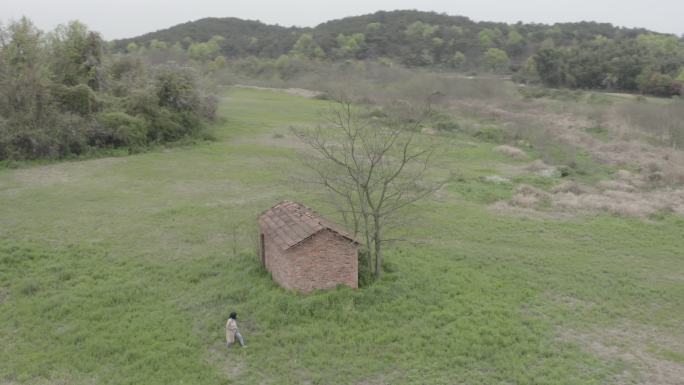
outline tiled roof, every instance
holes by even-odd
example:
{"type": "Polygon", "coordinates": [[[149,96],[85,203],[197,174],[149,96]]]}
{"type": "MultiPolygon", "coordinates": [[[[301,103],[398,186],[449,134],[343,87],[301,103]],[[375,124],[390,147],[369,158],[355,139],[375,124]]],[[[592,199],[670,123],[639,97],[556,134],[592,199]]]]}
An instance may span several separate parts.
{"type": "Polygon", "coordinates": [[[324,218],[319,214],[311,209],[301,204],[290,201],[284,201],[263,212],[258,218],[258,222],[262,232],[272,240],[282,251],[298,244],[306,239],[323,230],[328,229],[356,243],[360,243],[354,237],[338,225],[324,218]]]}

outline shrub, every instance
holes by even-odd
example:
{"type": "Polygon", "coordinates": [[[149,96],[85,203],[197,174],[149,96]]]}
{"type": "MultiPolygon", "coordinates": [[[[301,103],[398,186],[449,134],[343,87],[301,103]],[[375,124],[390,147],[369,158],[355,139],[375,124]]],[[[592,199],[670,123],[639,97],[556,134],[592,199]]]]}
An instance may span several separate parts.
{"type": "Polygon", "coordinates": [[[146,89],[141,89],[133,91],[130,95],[123,100],[124,107],[126,112],[131,115],[142,115],[150,119],[159,114],[160,107],[159,106],[159,98],[152,88],[148,88],[146,89]]]}
{"type": "Polygon", "coordinates": [[[120,55],[113,58],[105,71],[108,76],[108,85],[112,94],[118,97],[123,97],[129,94],[135,86],[144,85],[147,80],[145,67],[142,61],[136,57],[128,55],[120,55]]]}
{"type": "Polygon", "coordinates": [[[218,101],[214,96],[206,96],[200,99],[196,84],[190,85],[185,82],[184,75],[177,77],[172,72],[162,76],[155,88],[147,88],[134,91],[124,101],[125,109],[128,114],[142,118],[147,122],[147,129],[146,133],[148,142],[157,142],[176,141],[188,135],[193,135],[197,133],[204,127],[203,120],[213,120],[216,116],[218,101]]]}
{"type": "Polygon", "coordinates": [[[119,81],[123,80],[126,76],[130,76],[132,74],[144,74],[144,66],[141,60],[137,57],[126,55],[119,55],[114,57],[108,67],[108,73],[113,80],[119,81]]]}
{"type": "Polygon", "coordinates": [[[441,121],[443,122],[438,122],[435,126],[435,128],[441,131],[446,131],[451,132],[460,131],[461,127],[458,122],[454,121],[441,121]]]}
{"type": "Polygon", "coordinates": [[[100,104],[94,91],[89,87],[83,84],[80,84],[72,87],[61,85],[54,85],[51,91],[54,98],[63,111],[68,112],[82,116],[89,116],[98,111],[100,104]]]}
{"type": "Polygon", "coordinates": [[[31,128],[26,128],[22,130],[11,129],[7,139],[8,140],[9,154],[8,158],[18,160],[28,160],[42,158],[56,158],[57,155],[55,143],[55,139],[42,130],[31,128]]]}
{"type": "Polygon", "coordinates": [[[137,53],[133,55],[104,55],[100,37],[77,22],[60,28],[52,35],[43,35],[26,19],[10,25],[9,29],[0,28],[0,36],[6,39],[0,48],[0,159],[23,160],[42,158],[56,159],[84,153],[98,147],[139,147],[154,141],[178,140],[190,134],[195,135],[202,129],[205,120],[215,120],[218,102],[214,96],[201,93],[198,76],[191,69],[173,65],[168,65],[149,68],[152,64],[137,53]]]}
{"type": "Polygon", "coordinates": [[[508,141],[509,137],[508,133],[504,130],[496,126],[485,126],[477,129],[472,135],[477,138],[483,141],[494,143],[503,143],[508,141]]]}
{"type": "Polygon", "coordinates": [[[148,139],[153,142],[167,142],[176,141],[182,138],[198,131],[201,126],[201,121],[197,115],[191,112],[174,112],[167,109],[160,109],[158,114],[151,119],[148,134],[148,139]]]}
{"type": "Polygon", "coordinates": [[[372,281],[371,276],[371,272],[368,266],[368,251],[364,248],[360,248],[358,254],[358,283],[359,287],[364,287],[369,285],[372,281]]]}
{"type": "Polygon", "coordinates": [[[67,113],[55,115],[52,131],[57,133],[52,135],[55,139],[54,144],[58,157],[66,157],[72,155],[80,155],[86,153],[89,147],[86,133],[90,122],[86,119],[76,114],[67,113]]]}
{"type": "Polygon", "coordinates": [[[645,73],[639,76],[638,80],[639,84],[639,88],[642,93],[665,97],[670,97],[676,95],[680,95],[682,91],[682,83],[676,80],[674,80],[668,75],[657,72],[653,72],[651,73],[645,73]]]}
{"type": "Polygon", "coordinates": [[[107,112],[99,114],[96,119],[97,123],[89,133],[89,143],[94,146],[99,147],[122,147],[127,146],[132,148],[144,146],[147,140],[147,125],[144,119],[126,114],[125,112],[107,112]]]}
{"type": "Polygon", "coordinates": [[[9,153],[10,149],[8,144],[9,130],[7,120],[0,118],[0,160],[9,158],[9,153]]]}
{"type": "Polygon", "coordinates": [[[313,99],[319,100],[328,101],[333,99],[328,92],[322,92],[313,96],[313,99]]]}
{"type": "Polygon", "coordinates": [[[217,115],[218,105],[219,99],[214,95],[206,95],[202,97],[199,113],[201,117],[210,121],[214,121],[217,115]]]}
{"type": "Polygon", "coordinates": [[[438,130],[443,131],[452,132],[461,130],[459,123],[455,121],[452,117],[446,114],[436,114],[433,118],[431,123],[434,128],[438,130]]]}
{"type": "Polygon", "coordinates": [[[159,69],[155,78],[154,88],[159,101],[159,106],[168,108],[177,111],[195,111],[199,110],[201,103],[198,90],[199,88],[196,77],[190,69],[173,66],[164,66],[159,69]]]}

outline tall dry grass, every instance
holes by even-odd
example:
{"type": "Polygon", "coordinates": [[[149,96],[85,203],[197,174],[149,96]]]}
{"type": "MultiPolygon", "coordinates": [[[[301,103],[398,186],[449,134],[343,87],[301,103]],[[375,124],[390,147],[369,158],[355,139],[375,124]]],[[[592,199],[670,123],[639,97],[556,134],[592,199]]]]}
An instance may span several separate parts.
{"type": "Polygon", "coordinates": [[[212,76],[234,83],[250,84],[265,87],[311,89],[333,97],[345,96],[363,103],[385,104],[399,99],[409,103],[424,103],[429,95],[440,112],[441,120],[434,125],[453,131],[457,131],[501,145],[513,145],[529,152],[533,152],[549,165],[575,167],[579,156],[586,154],[598,163],[636,170],[648,184],[657,187],[684,183],[684,156],[680,150],[684,142],[684,100],[652,99],[638,100],[594,93],[554,91],[543,92],[544,97],[530,98],[511,82],[489,78],[469,78],[450,74],[411,69],[374,62],[319,63],[314,61],[292,60],[286,71],[274,64],[243,61],[215,71],[212,76]]]}

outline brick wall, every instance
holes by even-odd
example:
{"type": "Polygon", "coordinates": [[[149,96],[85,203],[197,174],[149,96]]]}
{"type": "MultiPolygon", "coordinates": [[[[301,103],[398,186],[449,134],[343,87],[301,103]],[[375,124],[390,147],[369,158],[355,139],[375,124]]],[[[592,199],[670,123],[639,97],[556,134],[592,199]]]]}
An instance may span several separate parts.
{"type": "Polygon", "coordinates": [[[285,257],[277,246],[270,240],[268,236],[264,236],[265,263],[265,267],[271,274],[274,281],[275,281],[283,287],[287,289],[294,289],[290,286],[292,266],[288,263],[285,257]]]}
{"type": "Polygon", "coordinates": [[[324,230],[298,245],[287,250],[285,254],[292,262],[292,270],[288,278],[290,287],[306,292],[316,289],[325,289],[334,287],[342,283],[353,288],[358,288],[358,261],[357,252],[358,246],[348,240],[329,230],[324,230]]]}
{"type": "Polygon", "coordinates": [[[266,267],[272,274],[273,279],[286,289],[295,289],[307,292],[316,289],[325,289],[334,287],[341,284],[354,288],[358,288],[358,245],[354,244],[347,239],[329,230],[325,230],[316,234],[302,243],[284,251],[279,250],[266,236],[264,240],[266,255],[266,267]]]}

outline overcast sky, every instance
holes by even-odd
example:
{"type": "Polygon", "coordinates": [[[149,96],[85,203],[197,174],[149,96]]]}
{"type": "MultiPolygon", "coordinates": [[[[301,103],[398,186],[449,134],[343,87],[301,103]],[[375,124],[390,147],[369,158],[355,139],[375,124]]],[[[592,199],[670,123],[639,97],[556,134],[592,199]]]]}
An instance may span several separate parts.
{"type": "Polygon", "coordinates": [[[342,1],[300,0],[279,1],[273,0],[243,0],[239,1],[223,0],[0,0],[0,19],[4,22],[24,16],[31,18],[41,29],[48,30],[61,23],[76,19],[86,23],[92,29],[101,32],[106,39],[129,37],[169,27],[176,24],[206,17],[235,17],[260,20],[267,23],[285,25],[312,26],[328,20],[374,12],[378,10],[413,9],[442,12],[452,15],[462,15],[478,21],[525,22],[553,23],[587,20],[612,23],[621,26],[642,27],[661,32],[684,34],[684,0],[448,0],[346,0],[342,1]]]}

